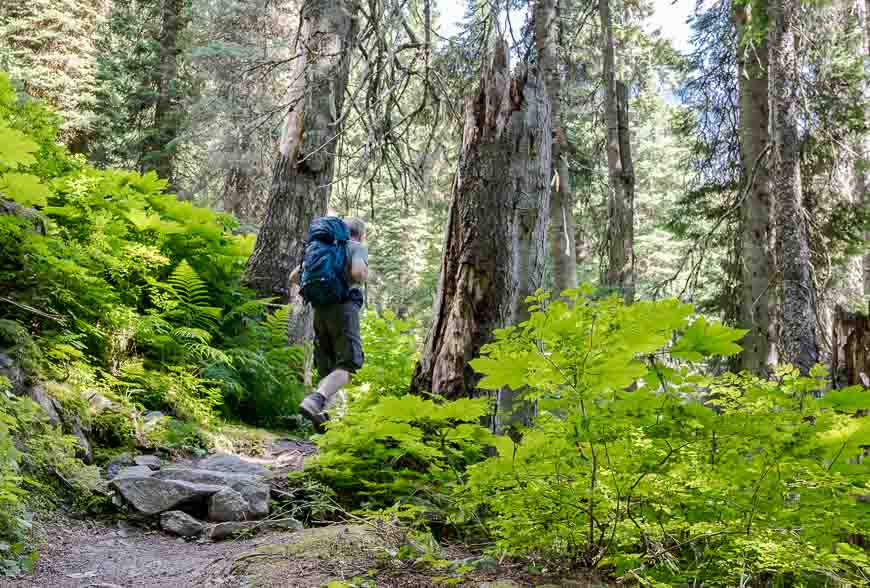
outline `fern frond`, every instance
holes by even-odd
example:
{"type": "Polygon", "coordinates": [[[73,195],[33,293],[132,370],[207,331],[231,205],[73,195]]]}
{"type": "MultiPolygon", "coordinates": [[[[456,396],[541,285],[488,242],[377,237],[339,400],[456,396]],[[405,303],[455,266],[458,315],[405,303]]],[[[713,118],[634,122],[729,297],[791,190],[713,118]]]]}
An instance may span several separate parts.
{"type": "Polygon", "coordinates": [[[291,309],[290,305],[285,305],[275,312],[267,316],[263,323],[268,333],[270,341],[276,345],[286,343],[289,324],[291,316],[291,309]]]}
{"type": "Polygon", "coordinates": [[[187,327],[178,327],[172,331],[173,337],[181,341],[192,341],[204,344],[210,343],[212,339],[212,334],[206,330],[197,328],[187,327]]]}
{"type": "Polygon", "coordinates": [[[207,306],[210,301],[208,285],[189,264],[186,260],[182,260],[169,277],[167,281],[182,303],[197,306],[207,306]]]}
{"type": "Polygon", "coordinates": [[[184,345],[190,354],[203,361],[226,364],[231,364],[231,360],[227,354],[219,349],[203,343],[195,342],[189,342],[184,345]]]}

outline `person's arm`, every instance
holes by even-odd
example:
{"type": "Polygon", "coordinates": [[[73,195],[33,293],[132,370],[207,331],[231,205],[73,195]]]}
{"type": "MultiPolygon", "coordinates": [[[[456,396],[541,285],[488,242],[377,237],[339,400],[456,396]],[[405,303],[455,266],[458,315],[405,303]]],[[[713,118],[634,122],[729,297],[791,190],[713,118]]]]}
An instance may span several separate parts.
{"type": "Polygon", "coordinates": [[[298,282],[304,264],[300,264],[300,265],[296,267],[290,275],[289,280],[290,284],[292,285],[298,282]]]}
{"type": "Polygon", "coordinates": [[[351,270],[350,272],[354,283],[363,283],[367,282],[368,276],[368,268],[366,260],[361,256],[354,255],[351,264],[351,270]]]}

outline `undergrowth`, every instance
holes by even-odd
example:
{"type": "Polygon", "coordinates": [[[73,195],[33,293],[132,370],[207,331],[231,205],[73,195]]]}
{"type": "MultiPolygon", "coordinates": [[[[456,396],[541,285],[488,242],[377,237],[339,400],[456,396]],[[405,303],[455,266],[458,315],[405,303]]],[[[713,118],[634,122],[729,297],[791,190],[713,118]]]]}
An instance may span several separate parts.
{"type": "Polygon", "coordinates": [[[341,507],[362,512],[402,505],[420,510],[435,531],[447,524],[457,533],[488,543],[493,554],[543,562],[550,569],[593,568],[631,583],[654,586],[868,585],[868,553],[850,540],[870,528],[870,508],[857,497],[870,495],[868,467],[859,457],[870,442],[870,423],[856,414],[867,405],[867,391],[859,387],[828,392],[823,368],[803,378],[792,368],[782,367],[771,381],[744,374],[709,377],[703,364],[737,353],[743,332],[694,316],[692,307],[675,301],[640,302],[626,308],[617,298],[592,299],[588,290],[569,292],[570,299],[552,301],[542,294],[531,300],[532,315],[528,322],[499,331],[472,366],[484,376],[479,386],[486,390],[515,389],[523,400],[537,403],[539,414],[533,426],[516,437],[494,436],[478,423],[491,411],[487,397],[449,402],[402,394],[382,372],[368,372],[365,388],[340,422],[330,423],[327,433],[317,439],[322,453],[304,475],[328,483],[341,507]]]}

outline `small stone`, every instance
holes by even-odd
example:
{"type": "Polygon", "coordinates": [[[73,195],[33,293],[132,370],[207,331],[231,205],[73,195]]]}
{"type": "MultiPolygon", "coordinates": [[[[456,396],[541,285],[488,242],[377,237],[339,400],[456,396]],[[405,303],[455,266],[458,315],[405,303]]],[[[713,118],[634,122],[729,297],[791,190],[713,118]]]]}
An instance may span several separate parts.
{"type": "Polygon", "coordinates": [[[157,479],[152,476],[147,477],[131,477],[111,480],[111,485],[140,513],[147,515],[156,515],[166,511],[175,510],[179,505],[197,500],[203,500],[223,489],[219,486],[199,484],[157,479]]]}
{"type": "Polygon", "coordinates": [[[146,466],[137,466],[125,467],[120,470],[114,477],[113,479],[117,479],[135,477],[147,477],[152,475],[153,471],[146,466]]]}
{"type": "Polygon", "coordinates": [[[238,535],[247,532],[253,532],[261,523],[250,521],[243,522],[225,522],[216,524],[210,527],[207,532],[207,538],[213,541],[218,541],[238,535]]]}
{"type": "Polygon", "coordinates": [[[161,460],[157,456],[151,455],[139,455],[134,458],[134,463],[138,466],[142,466],[147,467],[155,471],[161,469],[161,460]]]}
{"type": "Polygon", "coordinates": [[[244,460],[240,456],[229,454],[216,454],[204,460],[198,464],[198,468],[206,470],[212,470],[231,473],[240,473],[258,476],[268,476],[271,472],[262,465],[244,460]]]}
{"type": "Polygon", "coordinates": [[[249,508],[247,501],[237,492],[230,488],[225,488],[211,496],[209,503],[208,516],[209,520],[215,522],[229,522],[242,521],[246,519],[246,514],[249,508]]]}
{"type": "Polygon", "coordinates": [[[512,580],[499,580],[491,582],[486,582],[479,585],[479,588],[521,588],[520,584],[519,584],[512,580]]]}
{"type": "Polygon", "coordinates": [[[170,511],[161,514],[160,521],[161,528],[168,532],[181,537],[190,537],[198,535],[203,531],[203,524],[188,514],[181,511],[170,511]]]}

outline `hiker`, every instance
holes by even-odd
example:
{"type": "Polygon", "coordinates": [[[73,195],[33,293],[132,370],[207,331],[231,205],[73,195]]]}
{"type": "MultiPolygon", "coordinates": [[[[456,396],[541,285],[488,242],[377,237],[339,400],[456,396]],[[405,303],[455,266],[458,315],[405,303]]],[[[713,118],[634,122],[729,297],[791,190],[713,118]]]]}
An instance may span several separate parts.
{"type": "Polygon", "coordinates": [[[310,303],[314,311],[314,358],[320,381],[318,389],[305,397],[299,407],[300,412],[314,424],[316,430],[321,431],[323,422],[327,420],[324,410],[333,400],[341,388],[350,382],[351,374],[362,367],[364,360],[360,331],[359,312],[364,302],[363,287],[368,275],[368,252],[363,242],[365,238],[365,226],[362,220],[355,218],[345,222],[336,217],[321,217],[312,222],[306,242],[304,262],[290,275],[291,284],[301,277],[302,296],[306,303],[310,303]]]}

